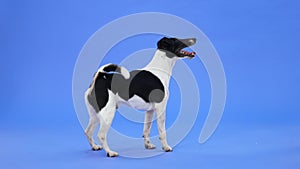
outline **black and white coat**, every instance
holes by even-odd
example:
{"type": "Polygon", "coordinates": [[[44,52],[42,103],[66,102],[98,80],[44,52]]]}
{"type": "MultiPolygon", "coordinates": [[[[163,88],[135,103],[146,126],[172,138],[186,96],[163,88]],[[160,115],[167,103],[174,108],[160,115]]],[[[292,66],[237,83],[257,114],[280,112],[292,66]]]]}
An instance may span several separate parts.
{"type": "Polygon", "coordinates": [[[141,69],[129,72],[126,68],[113,64],[108,64],[101,67],[99,69],[95,74],[92,83],[85,93],[85,101],[90,117],[88,125],[85,132],[89,142],[93,150],[101,150],[103,146],[109,157],[113,157],[118,156],[118,153],[110,150],[106,139],[107,133],[110,127],[115,114],[116,109],[121,105],[124,104],[137,109],[146,111],[143,134],[145,147],[147,149],[154,149],[155,145],[151,144],[150,139],[150,130],[154,113],[156,112],[159,134],[163,150],[168,152],[173,150],[167,143],[165,126],[166,108],[169,92],[168,88],[170,79],[172,74],[172,70],[177,60],[186,57],[190,58],[194,57],[195,52],[188,52],[181,49],[195,44],[196,40],[195,38],[184,39],[168,38],[165,37],[158,41],[157,46],[158,48],[151,62],[145,67],[141,69]],[[102,146],[98,145],[96,145],[92,137],[95,129],[100,121],[100,128],[98,133],[98,137],[102,146]]]}

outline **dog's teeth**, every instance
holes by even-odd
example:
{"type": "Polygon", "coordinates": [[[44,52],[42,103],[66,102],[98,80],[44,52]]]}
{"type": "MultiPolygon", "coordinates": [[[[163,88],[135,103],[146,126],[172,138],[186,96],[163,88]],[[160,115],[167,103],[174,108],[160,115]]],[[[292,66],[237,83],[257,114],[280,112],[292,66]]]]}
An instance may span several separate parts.
{"type": "Polygon", "coordinates": [[[180,53],[187,56],[193,56],[197,53],[195,52],[190,52],[183,50],[181,50],[180,53]]]}

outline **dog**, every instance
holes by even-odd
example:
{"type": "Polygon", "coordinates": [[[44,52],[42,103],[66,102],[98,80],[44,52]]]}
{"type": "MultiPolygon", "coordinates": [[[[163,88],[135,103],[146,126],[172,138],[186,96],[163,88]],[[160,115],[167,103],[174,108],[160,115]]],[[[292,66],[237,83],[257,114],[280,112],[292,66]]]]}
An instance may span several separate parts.
{"type": "Polygon", "coordinates": [[[189,58],[193,58],[196,53],[183,50],[185,48],[195,44],[196,42],[196,38],[181,39],[164,37],[157,42],[157,49],[150,63],[144,68],[129,72],[126,68],[113,64],[108,64],[101,67],[98,70],[94,75],[92,82],[85,93],[85,103],[87,107],[89,115],[89,122],[85,132],[86,135],[92,150],[101,150],[103,147],[106,152],[108,157],[114,157],[118,156],[118,153],[110,149],[107,143],[107,134],[110,127],[116,111],[120,105],[124,104],[137,109],[146,111],[143,132],[144,144],[146,149],[153,149],[156,147],[150,141],[150,130],[154,113],[156,112],[159,137],[162,145],[162,149],[166,152],[171,152],[173,148],[168,145],[166,137],[165,121],[167,101],[169,96],[169,83],[174,65],[178,59],[189,58]],[[95,144],[93,137],[93,133],[100,121],[100,127],[97,136],[102,146],[95,144]]]}

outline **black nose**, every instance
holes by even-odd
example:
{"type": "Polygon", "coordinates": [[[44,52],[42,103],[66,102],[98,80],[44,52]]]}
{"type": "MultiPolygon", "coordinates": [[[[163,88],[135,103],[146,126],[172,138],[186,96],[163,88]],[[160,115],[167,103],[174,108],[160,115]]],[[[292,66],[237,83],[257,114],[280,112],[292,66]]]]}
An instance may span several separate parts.
{"type": "Polygon", "coordinates": [[[188,41],[188,45],[190,46],[196,43],[196,38],[190,38],[188,41]]]}
{"type": "Polygon", "coordinates": [[[184,39],[178,39],[179,41],[187,46],[191,46],[195,44],[196,42],[196,38],[188,38],[184,39]]]}

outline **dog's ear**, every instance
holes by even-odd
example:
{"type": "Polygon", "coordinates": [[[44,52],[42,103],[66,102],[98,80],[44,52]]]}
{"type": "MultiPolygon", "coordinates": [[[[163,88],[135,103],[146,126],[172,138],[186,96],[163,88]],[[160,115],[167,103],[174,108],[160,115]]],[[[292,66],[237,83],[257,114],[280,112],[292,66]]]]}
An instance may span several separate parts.
{"type": "Polygon", "coordinates": [[[158,41],[157,46],[158,49],[162,49],[167,50],[170,46],[171,45],[170,42],[169,38],[165,37],[164,37],[158,41]]]}

